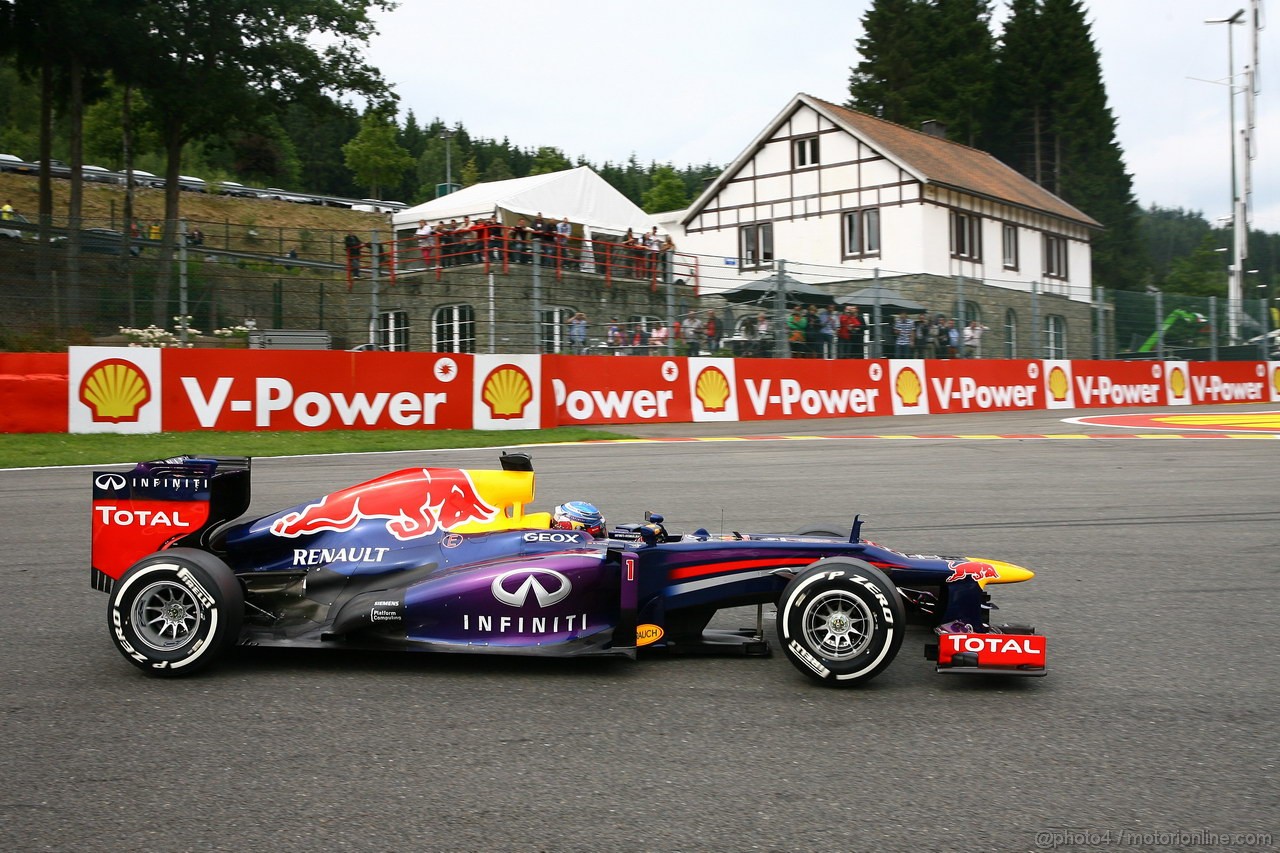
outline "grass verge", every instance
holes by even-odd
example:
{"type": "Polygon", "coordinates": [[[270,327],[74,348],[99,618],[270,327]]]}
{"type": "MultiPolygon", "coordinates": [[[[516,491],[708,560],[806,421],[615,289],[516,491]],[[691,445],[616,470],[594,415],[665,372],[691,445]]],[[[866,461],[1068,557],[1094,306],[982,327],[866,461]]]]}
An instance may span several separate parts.
{"type": "Polygon", "coordinates": [[[351,431],[172,433],[148,435],[7,434],[0,439],[0,468],[109,464],[166,458],[186,453],[263,457],[292,455],[487,447],[628,438],[622,435],[576,426],[541,430],[492,431],[441,430],[435,431],[351,431]]]}

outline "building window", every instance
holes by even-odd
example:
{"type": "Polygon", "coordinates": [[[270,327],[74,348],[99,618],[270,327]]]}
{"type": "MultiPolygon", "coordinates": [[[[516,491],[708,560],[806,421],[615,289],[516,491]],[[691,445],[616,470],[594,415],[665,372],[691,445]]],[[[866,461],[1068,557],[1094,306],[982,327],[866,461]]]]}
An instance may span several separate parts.
{"type": "Polygon", "coordinates": [[[539,341],[542,353],[571,353],[571,344],[568,338],[568,323],[571,317],[576,313],[575,309],[564,307],[553,307],[542,310],[540,316],[540,332],[539,341]]]}
{"type": "Polygon", "coordinates": [[[976,261],[981,259],[981,235],[980,231],[981,221],[980,217],[970,213],[958,211],[951,211],[951,253],[953,257],[976,261]]]}
{"type": "Polygon", "coordinates": [[[1046,344],[1044,357],[1051,359],[1065,359],[1067,350],[1066,343],[1066,319],[1060,315],[1047,315],[1045,321],[1046,344]]]}
{"type": "Polygon", "coordinates": [[[407,351],[409,347],[409,317],[408,312],[400,310],[380,312],[378,319],[377,342],[382,349],[393,351],[407,351]]]}
{"type": "Polygon", "coordinates": [[[1016,312],[1012,309],[1007,309],[1005,313],[1004,326],[1004,334],[1003,353],[1006,358],[1017,358],[1017,338],[1018,328],[1016,312]]]}
{"type": "Polygon", "coordinates": [[[1017,270],[1019,266],[1018,239],[1018,227],[1011,224],[1004,224],[1002,230],[1003,239],[1002,243],[1003,265],[1004,269],[1017,270]]]}
{"type": "Polygon", "coordinates": [[[1067,249],[1067,241],[1064,237],[1045,234],[1044,239],[1044,276],[1063,279],[1068,278],[1067,249]]]}
{"type": "Polygon", "coordinates": [[[471,305],[458,305],[442,306],[435,311],[433,322],[433,351],[438,352],[467,353],[472,354],[476,352],[476,335],[474,311],[471,305]]]}
{"type": "Polygon", "coordinates": [[[760,223],[760,224],[744,226],[739,229],[740,252],[739,257],[739,266],[744,269],[765,267],[771,265],[774,259],[772,223],[760,223]]]}
{"type": "Polygon", "coordinates": [[[792,153],[793,169],[796,170],[814,167],[819,164],[819,139],[817,135],[792,140],[792,153]]]}
{"type": "Polygon", "coordinates": [[[843,227],[842,238],[843,254],[846,259],[880,254],[880,224],[878,207],[859,210],[844,212],[842,219],[843,227]]]}

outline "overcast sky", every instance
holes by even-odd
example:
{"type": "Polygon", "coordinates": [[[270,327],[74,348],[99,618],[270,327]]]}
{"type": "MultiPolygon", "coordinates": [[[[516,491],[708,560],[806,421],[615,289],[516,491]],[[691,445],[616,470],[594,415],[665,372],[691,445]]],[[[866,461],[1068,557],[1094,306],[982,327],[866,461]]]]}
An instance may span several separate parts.
{"type": "MultiPolygon", "coordinates": [[[[402,111],[412,109],[420,121],[461,122],[473,136],[507,139],[520,148],[551,145],[597,164],[624,161],[634,153],[641,162],[725,165],[736,157],[798,91],[842,104],[869,0],[650,0],[634,4],[579,0],[448,2],[402,1],[399,9],[381,17],[369,59],[382,70],[401,97],[402,111]]],[[[1085,0],[1121,145],[1139,203],[1199,210],[1212,222],[1230,213],[1230,137],[1227,26],[1203,23],[1248,8],[1251,0],[1085,0]]],[[[1267,84],[1280,76],[1275,28],[1261,31],[1253,187],[1253,227],[1280,234],[1280,90],[1267,84]]],[[[1250,59],[1249,27],[1234,26],[1237,74],[1250,59]]],[[[1243,98],[1237,98],[1237,127],[1243,124],[1243,98]]],[[[1005,2],[998,0],[996,17],[1003,18],[1005,2]]]]}

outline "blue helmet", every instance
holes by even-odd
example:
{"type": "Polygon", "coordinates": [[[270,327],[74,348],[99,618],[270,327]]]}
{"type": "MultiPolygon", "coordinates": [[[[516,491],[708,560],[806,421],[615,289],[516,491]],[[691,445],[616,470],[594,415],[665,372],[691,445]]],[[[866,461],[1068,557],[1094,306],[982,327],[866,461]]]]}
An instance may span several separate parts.
{"type": "Polygon", "coordinates": [[[552,514],[552,527],[557,529],[578,530],[583,530],[596,538],[604,538],[606,534],[607,524],[600,510],[590,503],[583,501],[569,501],[556,507],[552,514]]]}

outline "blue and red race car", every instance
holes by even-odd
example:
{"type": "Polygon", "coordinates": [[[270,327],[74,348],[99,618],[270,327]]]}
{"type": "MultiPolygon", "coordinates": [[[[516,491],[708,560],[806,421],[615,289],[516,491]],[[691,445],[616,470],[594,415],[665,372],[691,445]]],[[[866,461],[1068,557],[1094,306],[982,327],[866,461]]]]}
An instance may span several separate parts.
{"type": "Polygon", "coordinates": [[[669,533],[658,515],[612,527],[600,538],[585,530],[554,528],[549,513],[525,511],[534,498],[534,472],[528,454],[502,454],[500,470],[410,467],[262,517],[240,518],[250,505],[251,464],[248,458],[183,456],[92,475],[92,585],[109,594],[108,620],[112,640],[125,657],[150,675],[173,676],[197,672],[237,645],[348,648],[555,656],[711,653],[766,655],[762,605],[776,605],[777,641],[788,659],[810,678],[832,685],[855,685],[873,677],[891,664],[903,643],[909,612],[935,628],[925,653],[942,673],[1046,674],[1046,639],[1027,626],[991,625],[988,586],[1031,579],[1031,571],[1006,562],[958,556],[910,555],[864,540],[858,518],[847,533],[816,529],[794,533],[669,533]],[[708,628],[718,610],[756,604],[756,627],[733,631],[708,628]]]}

